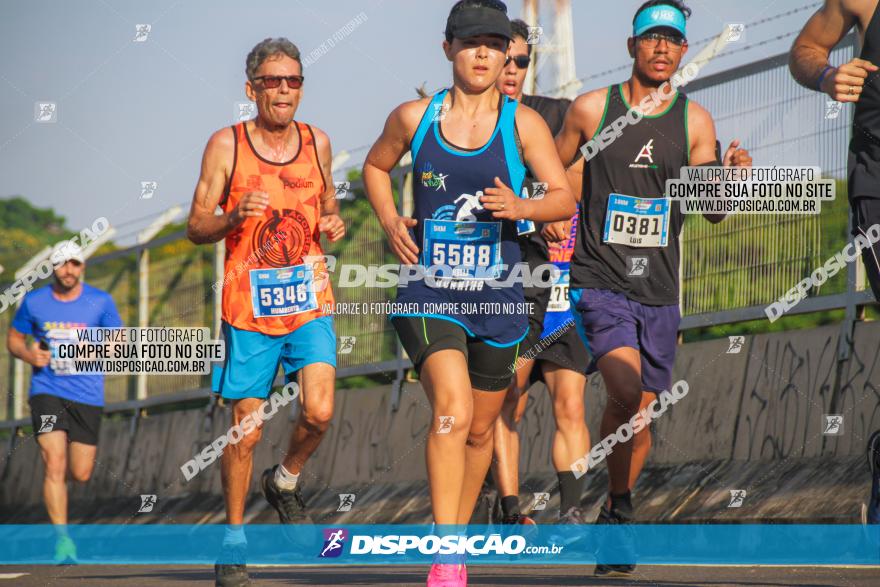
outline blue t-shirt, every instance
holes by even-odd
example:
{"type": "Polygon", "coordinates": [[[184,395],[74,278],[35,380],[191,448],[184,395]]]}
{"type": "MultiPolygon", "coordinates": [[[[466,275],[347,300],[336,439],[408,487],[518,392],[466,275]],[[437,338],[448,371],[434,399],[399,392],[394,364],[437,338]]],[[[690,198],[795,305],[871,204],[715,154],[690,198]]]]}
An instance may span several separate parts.
{"type": "Polygon", "coordinates": [[[70,367],[64,364],[70,359],[59,359],[55,357],[58,344],[76,336],[74,329],[90,327],[121,327],[122,323],[112,297],[107,293],[84,283],[81,295],[73,301],[60,301],[53,295],[51,286],[45,286],[26,295],[12,322],[12,327],[19,332],[49,344],[53,357],[45,368],[34,367],[30,388],[30,395],[47,394],[78,402],[96,406],[104,406],[104,377],[100,374],[69,374],[70,367]]]}

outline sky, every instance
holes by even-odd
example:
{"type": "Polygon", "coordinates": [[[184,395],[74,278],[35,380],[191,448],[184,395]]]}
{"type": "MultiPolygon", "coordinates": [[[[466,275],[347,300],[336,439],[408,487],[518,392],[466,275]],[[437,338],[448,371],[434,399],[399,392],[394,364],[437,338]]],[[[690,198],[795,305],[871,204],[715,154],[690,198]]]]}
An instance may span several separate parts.
{"type": "MultiPolygon", "coordinates": [[[[5,105],[0,122],[0,199],[20,195],[37,207],[53,207],[75,231],[104,216],[118,229],[116,243],[131,244],[137,232],[161,212],[178,203],[187,210],[198,175],[204,144],[213,131],[233,123],[244,96],[244,61],[249,50],[264,37],[284,36],[296,43],[305,57],[352,20],[358,21],[349,34],[305,68],[304,95],[296,117],[328,132],[335,151],[350,150],[348,165],[359,165],[390,111],[400,103],[415,98],[415,87],[440,88],[451,83],[451,69],[441,50],[445,20],[453,0],[236,0],[140,0],[50,0],[38,3],[4,1],[0,29],[0,100],[5,105]],[[49,122],[36,122],[37,103],[57,104],[49,122]],[[144,181],[157,183],[151,198],[141,198],[144,181]],[[136,26],[149,23],[151,29],[136,42],[136,26]]],[[[790,0],[688,0],[693,11],[688,34],[691,43],[718,34],[727,23],[747,24],[743,37],[700,74],[723,70],[787,51],[795,34],[814,10],[817,2],[790,0]]],[[[596,75],[628,64],[626,41],[638,0],[572,0],[576,73],[587,78],[581,92],[627,78],[625,70],[596,75]]],[[[552,1],[543,0],[539,23],[552,39],[552,1]]],[[[552,70],[539,73],[538,94],[557,86],[552,70]]],[[[507,2],[511,17],[521,16],[521,0],[507,2]]]]}

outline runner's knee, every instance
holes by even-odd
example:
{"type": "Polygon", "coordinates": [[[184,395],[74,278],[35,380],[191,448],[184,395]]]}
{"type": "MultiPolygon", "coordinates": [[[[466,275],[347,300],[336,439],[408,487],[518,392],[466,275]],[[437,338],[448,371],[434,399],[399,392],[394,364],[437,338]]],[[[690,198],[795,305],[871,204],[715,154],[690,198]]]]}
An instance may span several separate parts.
{"type": "Polygon", "coordinates": [[[606,411],[613,416],[625,419],[628,419],[637,412],[641,403],[642,391],[637,385],[631,389],[621,388],[615,389],[613,393],[609,390],[608,400],[606,406],[606,411]]]}
{"type": "Polygon", "coordinates": [[[469,430],[467,441],[468,446],[476,448],[491,448],[494,435],[494,427],[490,425],[488,426],[479,426],[478,428],[469,430]]]}
{"type": "Polygon", "coordinates": [[[54,482],[64,482],[66,478],[66,470],[67,466],[66,457],[63,455],[48,455],[44,454],[45,466],[45,476],[47,480],[54,482]]]}
{"type": "Polygon", "coordinates": [[[321,402],[319,404],[307,407],[303,412],[303,416],[306,426],[315,432],[324,433],[328,429],[333,416],[333,406],[331,402],[321,402]]]}
{"type": "Polygon", "coordinates": [[[433,412],[433,421],[431,427],[431,433],[455,434],[455,435],[467,433],[471,429],[472,419],[472,415],[471,411],[466,403],[462,401],[452,400],[436,400],[433,412]]]}
{"type": "Polygon", "coordinates": [[[582,398],[573,396],[567,396],[557,397],[554,402],[555,419],[559,428],[572,428],[585,425],[585,412],[582,398]]]}
{"type": "Polygon", "coordinates": [[[78,482],[83,483],[87,482],[91,477],[94,468],[93,464],[84,465],[76,467],[71,467],[71,476],[74,480],[78,482]]]}
{"type": "Polygon", "coordinates": [[[246,434],[243,434],[238,442],[234,445],[230,444],[225,451],[231,447],[240,451],[247,453],[252,452],[260,441],[262,436],[263,427],[254,427],[251,431],[246,434]]]}

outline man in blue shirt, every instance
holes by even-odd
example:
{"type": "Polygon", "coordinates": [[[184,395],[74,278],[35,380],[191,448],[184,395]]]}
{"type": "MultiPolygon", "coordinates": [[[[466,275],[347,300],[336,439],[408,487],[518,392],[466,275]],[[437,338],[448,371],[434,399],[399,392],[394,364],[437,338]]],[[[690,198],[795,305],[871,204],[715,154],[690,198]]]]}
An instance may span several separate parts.
{"type": "Polygon", "coordinates": [[[13,320],[7,339],[7,347],[12,355],[32,365],[33,371],[29,393],[29,402],[34,431],[45,467],[43,494],[50,520],[57,528],[56,561],[61,562],[76,558],[75,546],[66,533],[67,515],[67,491],[66,480],[68,467],[73,480],[87,482],[93,470],[104,399],[104,382],[102,374],[90,375],[71,374],[70,360],[57,358],[57,346],[75,335],[75,329],[90,327],[120,327],[122,323],[110,294],[81,282],[85,264],[84,254],[75,243],[64,241],[53,249],[52,259],[62,264],[55,266],[53,283],[27,294],[13,320]],[[26,337],[34,338],[29,344],[26,337]]]}

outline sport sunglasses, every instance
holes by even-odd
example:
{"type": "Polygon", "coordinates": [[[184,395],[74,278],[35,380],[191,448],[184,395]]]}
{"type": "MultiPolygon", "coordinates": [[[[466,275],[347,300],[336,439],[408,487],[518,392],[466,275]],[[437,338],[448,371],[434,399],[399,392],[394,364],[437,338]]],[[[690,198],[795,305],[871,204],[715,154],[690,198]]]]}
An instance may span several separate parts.
{"type": "Polygon", "coordinates": [[[505,64],[505,68],[512,61],[514,62],[518,69],[525,69],[529,66],[530,62],[530,55],[518,55],[516,56],[508,56],[505,64]]]}
{"type": "Polygon", "coordinates": [[[298,75],[292,75],[290,76],[263,76],[255,77],[253,81],[260,81],[266,89],[274,89],[280,86],[282,80],[286,80],[289,89],[297,89],[301,88],[305,77],[298,75]]]}
{"type": "Polygon", "coordinates": [[[679,35],[673,35],[656,32],[651,33],[647,33],[637,37],[644,45],[651,48],[656,47],[663,41],[675,47],[681,47],[686,42],[685,38],[679,35]]]}

